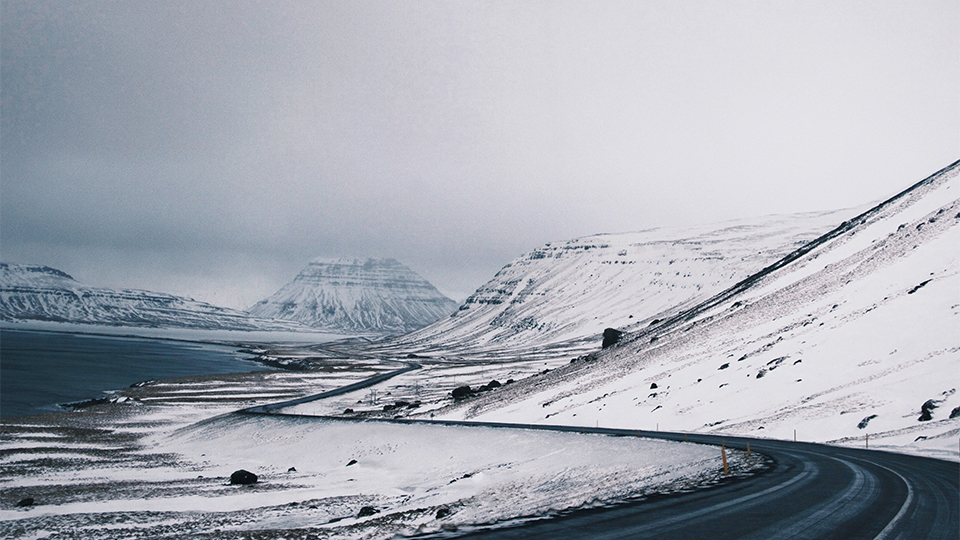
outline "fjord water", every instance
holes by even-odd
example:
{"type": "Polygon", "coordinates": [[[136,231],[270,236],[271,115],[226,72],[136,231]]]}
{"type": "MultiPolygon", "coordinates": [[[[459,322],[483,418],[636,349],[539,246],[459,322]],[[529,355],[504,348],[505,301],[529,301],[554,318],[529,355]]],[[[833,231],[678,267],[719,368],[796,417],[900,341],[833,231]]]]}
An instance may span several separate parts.
{"type": "Polygon", "coordinates": [[[153,379],[257,371],[266,369],[263,365],[251,360],[252,356],[226,346],[153,339],[0,329],[0,417],[9,418],[60,410],[57,404],[103,397],[103,392],[127,387],[136,382],[153,379]]]}

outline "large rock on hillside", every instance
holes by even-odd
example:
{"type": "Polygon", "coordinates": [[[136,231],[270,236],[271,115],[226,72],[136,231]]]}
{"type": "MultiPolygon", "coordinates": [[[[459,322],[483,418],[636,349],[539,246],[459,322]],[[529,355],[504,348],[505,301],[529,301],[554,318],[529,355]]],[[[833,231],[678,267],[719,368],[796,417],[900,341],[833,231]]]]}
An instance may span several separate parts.
{"type": "Polygon", "coordinates": [[[270,297],[252,306],[248,311],[255,316],[295,321],[317,328],[342,333],[373,334],[385,335],[406,333],[423,327],[451,314],[457,307],[457,303],[443,295],[430,283],[401,263],[393,259],[370,259],[348,258],[330,259],[318,258],[311,261],[297,277],[270,297]]]}

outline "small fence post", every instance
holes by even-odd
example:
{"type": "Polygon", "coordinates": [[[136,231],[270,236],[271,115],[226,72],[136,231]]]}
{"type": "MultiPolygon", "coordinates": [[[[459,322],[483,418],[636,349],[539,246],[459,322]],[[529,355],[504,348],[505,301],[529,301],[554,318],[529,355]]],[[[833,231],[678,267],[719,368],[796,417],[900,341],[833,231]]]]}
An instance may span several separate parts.
{"type": "Polygon", "coordinates": [[[723,465],[724,475],[729,475],[729,472],[727,460],[725,449],[725,444],[722,440],[722,461],[723,465]]]}

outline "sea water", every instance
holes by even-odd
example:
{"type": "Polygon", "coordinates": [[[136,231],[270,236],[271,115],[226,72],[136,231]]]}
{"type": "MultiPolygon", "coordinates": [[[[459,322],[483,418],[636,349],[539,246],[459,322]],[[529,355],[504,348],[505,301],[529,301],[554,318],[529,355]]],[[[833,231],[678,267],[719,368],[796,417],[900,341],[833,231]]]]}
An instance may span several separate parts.
{"type": "Polygon", "coordinates": [[[155,339],[105,336],[81,334],[0,329],[0,417],[9,418],[60,410],[59,404],[103,397],[105,391],[120,389],[135,383],[152,379],[258,371],[268,369],[252,360],[253,356],[225,346],[155,339]]]}

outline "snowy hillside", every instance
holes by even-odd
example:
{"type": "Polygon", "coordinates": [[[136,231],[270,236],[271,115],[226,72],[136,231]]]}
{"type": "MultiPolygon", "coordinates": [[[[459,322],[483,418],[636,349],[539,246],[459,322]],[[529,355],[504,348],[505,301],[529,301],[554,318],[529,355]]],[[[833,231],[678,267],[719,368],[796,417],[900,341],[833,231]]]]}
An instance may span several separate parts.
{"type": "Polygon", "coordinates": [[[443,295],[431,284],[404,265],[393,259],[359,259],[351,258],[329,259],[318,258],[311,261],[297,277],[270,297],[252,306],[248,311],[255,316],[295,321],[315,328],[344,333],[385,334],[401,334],[420,328],[448,315],[456,309],[456,303],[443,295]]]}
{"type": "Polygon", "coordinates": [[[454,351],[458,354],[525,349],[578,341],[585,347],[594,348],[604,328],[637,329],[671,315],[726,288],[823,233],[853,213],[849,210],[755,218],[704,226],[588,236],[565,242],[547,244],[512,261],[465,301],[454,315],[396,341],[398,347],[417,347],[423,351],[454,351]]]}
{"type": "Polygon", "coordinates": [[[302,326],[282,321],[269,321],[257,319],[244,312],[215,306],[190,299],[162,293],[128,289],[118,290],[88,287],[78,282],[65,272],[45,266],[0,263],[0,321],[47,321],[102,325],[233,330],[304,330],[302,326]]]}
{"type": "Polygon", "coordinates": [[[960,424],[960,379],[960,183],[958,162],[849,221],[718,295],[626,336],[618,345],[550,372],[449,409],[445,416],[519,422],[535,422],[690,431],[710,431],[780,438],[837,442],[866,446],[895,447],[955,456],[960,424]]]}

